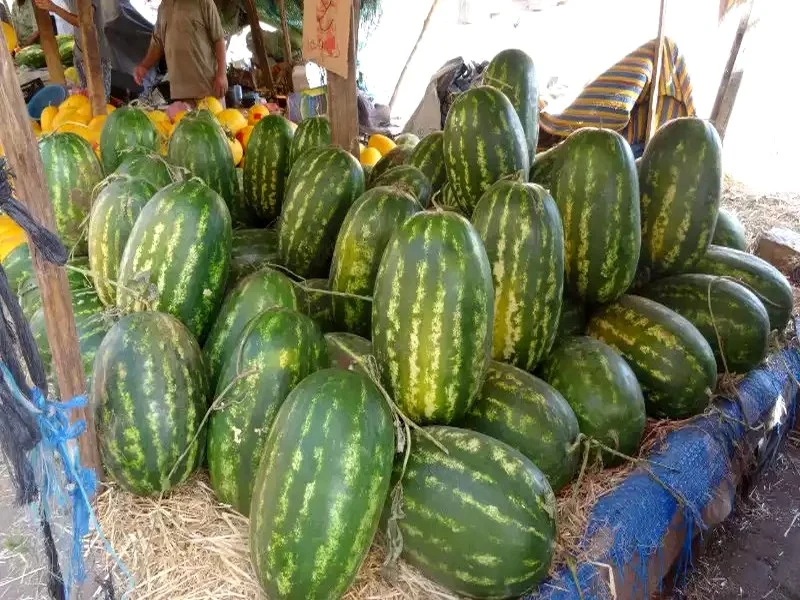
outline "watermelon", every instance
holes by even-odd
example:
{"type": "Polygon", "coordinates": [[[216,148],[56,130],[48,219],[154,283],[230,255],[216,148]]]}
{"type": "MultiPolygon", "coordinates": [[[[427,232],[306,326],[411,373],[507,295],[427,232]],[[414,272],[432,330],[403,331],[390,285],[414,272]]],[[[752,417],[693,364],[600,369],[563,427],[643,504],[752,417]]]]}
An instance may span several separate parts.
{"type": "Polygon", "coordinates": [[[115,173],[129,175],[129,176],[146,180],[158,190],[174,182],[175,178],[173,176],[170,165],[157,152],[133,152],[122,155],[120,164],[115,173]]]}
{"type": "Polygon", "coordinates": [[[558,160],[562,143],[547,150],[535,156],[535,160],[529,173],[529,181],[541,185],[547,189],[551,189],[557,170],[558,160]]]}
{"type": "Polygon", "coordinates": [[[408,145],[414,147],[420,143],[420,138],[416,135],[412,133],[405,133],[398,135],[395,139],[395,143],[398,145],[408,145]]]}
{"type": "Polygon", "coordinates": [[[430,579],[458,594],[474,598],[508,598],[521,596],[546,576],[553,556],[556,534],[556,500],[543,473],[527,458],[515,449],[484,434],[451,427],[432,426],[420,431],[412,431],[410,456],[402,481],[402,517],[396,521],[402,536],[403,557],[430,579]]]}
{"type": "Polygon", "coordinates": [[[231,222],[229,213],[221,197],[196,177],[189,180],[171,185],[157,193],[142,210],[132,229],[123,253],[119,269],[120,286],[117,295],[117,305],[124,312],[151,310],[163,311],[180,319],[199,340],[203,339],[222,300],[229,271],[231,247],[231,222]]]}
{"type": "Polygon", "coordinates": [[[466,216],[462,210],[458,205],[458,200],[455,195],[453,187],[448,180],[442,187],[437,197],[432,198],[432,204],[436,207],[440,207],[445,210],[451,211],[466,216]]]}
{"type": "Polygon", "coordinates": [[[488,65],[483,75],[483,83],[496,88],[508,97],[518,116],[525,135],[530,163],[534,162],[539,133],[539,111],[538,88],[535,69],[533,61],[529,55],[520,49],[506,49],[497,54],[488,65]]]}
{"type": "Polygon", "coordinates": [[[368,364],[372,362],[372,345],[369,340],[357,335],[345,332],[332,332],[325,335],[331,367],[337,367],[345,369],[358,371],[366,374],[368,370],[360,361],[368,364]]]}
{"type": "Polygon", "coordinates": [[[450,212],[420,212],[409,218],[392,237],[381,260],[374,289],[372,311],[372,335],[373,349],[384,384],[402,412],[416,423],[450,423],[462,417],[471,405],[482,384],[491,354],[494,294],[490,264],[478,233],[465,218],[450,212]]]}
{"type": "Polygon", "coordinates": [[[58,48],[59,56],[62,66],[69,67],[74,65],[74,50],[75,42],[73,38],[59,43],[58,48]]]}
{"type": "Polygon", "coordinates": [[[118,168],[123,159],[123,151],[133,147],[140,147],[155,152],[160,148],[160,141],[157,129],[144,110],[137,108],[122,106],[108,115],[102,130],[100,141],[100,152],[102,163],[106,173],[112,173],[118,168]]]}
{"type": "Polygon", "coordinates": [[[266,268],[250,275],[243,279],[227,294],[212,326],[203,348],[212,389],[216,389],[218,378],[224,365],[240,344],[242,336],[251,320],[265,310],[276,306],[291,309],[297,309],[299,305],[294,283],[286,276],[275,270],[266,268]]]}
{"type": "MultiPolygon", "coordinates": [[[[364,193],[349,210],[337,238],[330,273],[330,289],[337,292],[366,296],[372,296],[379,264],[391,235],[413,214],[418,211],[418,204],[410,194],[400,189],[387,187],[376,187],[364,193]]],[[[341,329],[369,337],[371,330],[371,304],[363,300],[341,297],[331,297],[333,316],[336,323],[341,329]]]]}
{"type": "Polygon", "coordinates": [[[247,148],[247,156],[243,176],[243,202],[249,212],[255,215],[256,221],[266,225],[272,224],[280,214],[284,196],[286,180],[289,170],[293,133],[288,120],[280,115],[268,115],[258,121],[250,137],[247,148]]]}
{"type": "Polygon", "coordinates": [[[605,129],[583,128],[574,133],[560,146],[551,189],[563,219],[565,245],[566,283],[569,293],[588,304],[598,304],[612,302],[626,291],[634,280],[641,246],[639,192],[633,155],[627,141],[615,131],[605,129]]]}
{"type": "Polygon", "coordinates": [[[669,277],[656,281],[640,291],[640,295],[651,299],[669,308],[688,320],[697,328],[713,349],[719,372],[746,373],[759,364],[766,354],[770,329],[769,317],[761,301],[745,287],[731,280],[708,274],[683,274],[669,277]]]}
{"type": "Polygon", "coordinates": [[[254,482],[264,443],[278,410],[288,394],[299,382],[312,373],[328,366],[327,346],[318,327],[311,319],[288,308],[275,307],[258,314],[237,338],[236,349],[228,354],[222,366],[216,394],[219,403],[210,420],[208,439],[208,461],[211,483],[220,501],[231,505],[242,514],[248,515],[254,482]]]}
{"type": "Polygon", "coordinates": [[[558,391],[540,379],[511,365],[495,362],[489,367],[485,381],[475,401],[460,424],[464,428],[480,432],[499,440],[518,450],[535,464],[544,473],[553,489],[558,490],[571,481],[576,472],[580,456],[578,440],[579,426],[572,408],[558,391]]]}
{"type": "Polygon", "coordinates": [[[581,303],[574,300],[566,293],[562,299],[560,318],[556,335],[556,339],[561,339],[570,336],[583,335],[586,327],[587,319],[585,306],[581,303]]]}
{"type": "Polygon", "coordinates": [[[555,338],[558,326],[564,285],[564,255],[562,223],[555,202],[546,190],[539,185],[503,180],[492,185],[485,193],[475,208],[472,221],[484,244],[492,269],[494,284],[493,358],[531,371],[549,350],[555,338]]]}
{"type": "Polygon", "coordinates": [[[358,161],[349,153],[337,147],[306,151],[296,162],[289,179],[279,226],[278,247],[281,264],[302,278],[327,276],[335,242],[341,225],[351,205],[364,191],[363,171],[358,161]]]}
{"type": "Polygon", "coordinates": [[[309,375],[293,389],[281,406],[265,444],[253,493],[250,514],[250,545],[252,561],[266,595],[271,598],[324,599],[341,597],[354,579],[372,541],[389,488],[395,446],[393,417],[386,401],[373,383],[363,375],[340,369],[325,369],[309,375]]]}
{"type": "Polygon", "coordinates": [[[409,164],[420,169],[430,182],[434,193],[442,188],[447,179],[444,162],[444,134],[440,131],[435,131],[425,136],[415,147],[408,161],[409,164]]]}
{"type": "Polygon", "coordinates": [[[201,425],[206,409],[209,389],[200,348],[188,329],[172,316],[156,312],[143,312],[125,316],[112,327],[97,350],[90,401],[95,408],[101,458],[109,476],[128,491],[138,495],[155,495],[166,491],[187,479],[200,463],[205,445],[205,430],[201,425]]]}
{"type": "Polygon", "coordinates": [[[315,116],[303,120],[297,127],[291,144],[290,155],[290,167],[294,164],[301,154],[310,149],[325,147],[331,145],[331,130],[330,123],[326,117],[322,116],[315,116]]]}
{"type": "Polygon", "coordinates": [[[187,169],[190,173],[198,177],[221,196],[229,208],[232,218],[236,221],[246,222],[253,217],[241,204],[239,197],[239,187],[230,147],[223,129],[207,109],[187,114],[177,125],[170,138],[167,157],[171,164],[187,169]]]}
{"type": "Polygon", "coordinates": [[[762,302],[768,313],[771,329],[781,331],[785,328],[793,309],[793,295],[792,288],[781,272],[769,263],[758,257],[739,250],[712,245],[707,252],[694,267],[695,272],[732,278],[752,291],[762,302]]]}
{"type": "Polygon", "coordinates": [[[229,285],[235,284],[245,276],[271,264],[276,264],[278,260],[277,249],[278,244],[277,231],[268,229],[239,229],[233,231],[231,255],[231,272],[229,285]]]}
{"type": "Polygon", "coordinates": [[[432,187],[430,182],[423,172],[419,169],[410,165],[402,165],[392,168],[387,171],[381,176],[370,184],[369,188],[380,187],[393,187],[409,193],[413,196],[422,208],[426,208],[429,206],[432,192],[432,187]]]}
{"type": "Polygon", "coordinates": [[[448,113],[444,129],[444,155],[447,177],[452,186],[459,207],[469,216],[487,188],[500,179],[513,175],[527,180],[530,162],[524,130],[512,104],[504,94],[493,87],[479,86],[457,96],[448,113]]]}
{"type": "Polygon", "coordinates": [[[24,284],[33,278],[35,280],[29,248],[27,242],[23,242],[17,246],[2,259],[2,266],[10,287],[14,294],[19,295],[23,289],[24,284]]]}
{"type": "Polygon", "coordinates": [[[735,214],[723,208],[720,208],[717,219],[712,244],[719,246],[723,246],[732,248],[742,251],[746,251],[747,247],[746,234],[744,226],[735,214]]]}
{"type": "Polygon", "coordinates": [[[713,123],[693,117],[686,117],[673,120],[659,128],[646,147],[639,169],[639,178],[641,190],[642,266],[656,275],[687,272],[697,263],[707,250],[713,236],[720,202],[722,181],[721,142],[713,123]]]}
{"type": "Polygon", "coordinates": [[[116,305],[118,272],[123,251],[134,224],[141,211],[157,190],[147,180],[131,178],[126,176],[113,175],[105,180],[105,184],[95,198],[90,215],[88,238],[89,248],[89,261],[98,295],[104,306],[116,305]]]}
{"type": "Polygon", "coordinates": [[[408,163],[414,151],[414,147],[407,145],[399,145],[394,148],[384,155],[374,166],[370,176],[370,182],[376,181],[380,177],[389,170],[395,167],[403,165],[408,163]]]}
{"type": "Polygon", "coordinates": [[[46,60],[44,52],[40,44],[33,44],[32,45],[22,48],[15,53],[14,58],[16,66],[20,67],[24,67],[32,70],[46,68],[46,60]]]}
{"type": "Polygon", "coordinates": [[[702,335],[688,320],[662,305],[648,299],[627,294],[617,301],[602,308],[593,315],[588,325],[588,334],[612,346],[625,360],[633,370],[644,392],[648,416],[679,419],[697,415],[707,407],[716,382],[716,364],[713,351],[702,335]]]}
{"type": "Polygon", "coordinates": [[[322,331],[326,333],[334,331],[336,327],[333,315],[332,295],[327,293],[330,289],[329,280],[326,278],[316,278],[314,279],[308,279],[303,282],[302,304],[303,312],[314,320],[321,327],[322,331]]]}
{"type": "Polygon", "coordinates": [[[87,256],[87,247],[85,225],[90,210],[92,194],[95,187],[103,178],[103,170],[90,144],[75,133],[57,133],[45,136],[39,141],[39,148],[54,214],[57,231],[69,254],[76,256],[87,256]]]}
{"type": "MultiPolygon", "coordinates": [[[[612,449],[629,456],[636,455],[646,424],[645,402],[641,388],[632,369],[624,359],[608,345],[591,337],[577,336],[563,339],[556,346],[541,367],[542,377],[562,394],[573,410],[582,433],[612,449]]],[[[613,466],[621,463],[621,457],[603,450],[600,455],[605,466],[613,466]]]]}

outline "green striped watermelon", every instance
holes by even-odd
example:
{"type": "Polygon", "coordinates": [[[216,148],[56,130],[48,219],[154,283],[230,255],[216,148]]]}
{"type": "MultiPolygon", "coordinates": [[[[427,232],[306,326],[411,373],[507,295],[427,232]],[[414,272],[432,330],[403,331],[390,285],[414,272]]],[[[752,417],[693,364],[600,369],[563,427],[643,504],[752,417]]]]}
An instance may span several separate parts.
{"type": "Polygon", "coordinates": [[[651,300],[627,294],[614,303],[601,308],[591,319],[588,325],[588,334],[612,346],[626,360],[636,375],[644,393],[649,416],[678,419],[693,416],[703,411],[708,405],[710,395],[716,385],[716,364],[712,350],[702,335],[690,322],[673,311],[651,300]]]}
{"type": "Polygon", "coordinates": [[[336,327],[333,315],[333,310],[332,295],[326,292],[330,291],[329,279],[325,278],[315,278],[304,280],[303,285],[302,302],[305,314],[311,317],[321,328],[324,333],[335,331],[336,327]]]}
{"type": "Polygon", "coordinates": [[[69,253],[76,256],[85,256],[87,252],[85,223],[90,211],[92,194],[95,187],[103,179],[103,170],[90,144],[84,139],[73,133],[58,133],[42,137],[39,143],[39,148],[54,214],[57,232],[69,253]]]}
{"type": "MultiPolygon", "coordinates": [[[[376,187],[364,193],[349,210],[340,230],[334,251],[330,274],[330,289],[338,292],[364,296],[372,296],[380,260],[392,234],[419,208],[416,200],[408,193],[399,189],[386,187],[376,187]]],[[[341,329],[366,336],[370,336],[372,305],[367,301],[342,297],[331,297],[334,320],[341,329]]]]}
{"type": "Polygon", "coordinates": [[[642,249],[641,256],[642,266],[657,275],[689,271],[705,253],[713,237],[720,200],[722,179],[721,156],[721,142],[713,123],[694,117],[686,117],[670,121],[659,129],[647,145],[639,169],[641,197],[642,249]]]}
{"type": "Polygon", "coordinates": [[[641,246],[639,191],[633,155],[627,141],[615,131],[604,129],[583,128],[574,133],[561,145],[551,189],[560,211],[564,226],[566,283],[570,293],[589,304],[607,303],[613,301],[625,292],[634,280],[641,246]]]}
{"type": "Polygon", "coordinates": [[[138,108],[123,106],[107,115],[100,137],[100,155],[105,172],[109,174],[115,171],[123,161],[123,155],[125,150],[135,147],[139,147],[156,152],[160,146],[159,134],[146,112],[138,108]]]}
{"type": "Polygon", "coordinates": [[[495,362],[488,369],[486,379],[475,401],[460,424],[464,428],[480,432],[505,443],[519,451],[533,462],[544,473],[553,489],[558,490],[570,482],[576,473],[580,456],[578,440],[579,427],[573,410],[561,394],[547,383],[512,365],[495,362]]]}
{"type": "Polygon", "coordinates": [[[574,300],[566,293],[562,299],[561,310],[556,337],[557,340],[570,336],[579,335],[583,335],[585,331],[587,320],[586,308],[583,304],[574,300]]]}
{"type": "Polygon", "coordinates": [[[172,168],[161,155],[155,152],[141,153],[140,151],[122,155],[120,164],[115,172],[119,174],[124,174],[136,178],[145,179],[158,190],[174,182],[172,168]]]}
{"type": "Polygon", "coordinates": [[[337,147],[306,151],[294,164],[287,188],[279,228],[279,254],[282,265],[302,277],[327,276],[335,242],[341,225],[351,205],[364,191],[364,175],[359,163],[349,152],[337,147]]]}
{"type": "Polygon", "coordinates": [[[399,145],[392,149],[379,160],[373,167],[370,177],[369,182],[375,181],[392,168],[403,165],[408,163],[414,151],[414,147],[407,145],[399,145]]]}
{"type": "Polygon", "coordinates": [[[495,56],[484,71],[483,83],[496,88],[508,97],[518,116],[525,134],[530,163],[534,162],[539,133],[539,121],[538,88],[534,64],[530,56],[522,50],[516,49],[505,49],[495,56]]]}
{"type": "Polygon", "coordinates": [[[221,197],[196,177],[189,180],[168,186],[155,195],[142,210],[131,232],[123,253],[119,269],[120,286],[117,295],[117,305],[124,312],[156,310],[168,313],[180,319],[198,339],[202,340],[223,298],[229,271],[231,244],[231,222],[229,213],[221,197]]]}
{"type": "Polygon", "coordinates": [[[233,351],[228,354],[223,364],[216,394],[219,403],[210,420],[208,439],[208,460],[211,483],[220,501],[231,505],[242,514],[248,515],[253,487],[264,444],[278,410],[288,394],[299,382],[312,373],[328,366],[327,346],[318,327],[311,319],[288,308],[276,307],[260,313],[248,323],[246,329],[237,336],[237,343],[233,351]]]}
{"type": "Polygon", "coordinates": [[[157,190],[144,179],[137,179],[126,176],[113,175],[105,180],[105,185],[95,198],[90,215],[88,238],[89,248],[89,261],[98,295],[105,306],[116,305],[118,275],[121,258],[133,226],[141,211],[157,190]]]}
{"type": "Polygon", "coordinates": [[[444,135],[442,131],[435,131],[425,136],[414,149],[407,163],[416,167],[422,171],[431,183],[433,192],[440,190],[447,180],[447,176],[444,161],[444,135]]]}
{"type": "Polygon", "coordinates": [[[769,263],[758,257],[735,249],[712,245],[707,252],[694,267],[694,272],[733,278],[751,290],[763,303],[769,316],[770,328],[781,331],[785,328],[793,309],[793,295],[792,288],[781,272],[769,263]]]}
{"type": "Polygon", "coordinates": [[[369,372],[359,360],[369,365],[372,360],[372,345],[369,340],[355,334],[344,332],[332,332],[325,335],[331,366],[365,373],[369,372]]]}
{"type": "MultiPolygon", "coordinates": [[[[578,336],[563,339],[555,347],[542,366],[541,371],[543,378],[561,393],[573,410],[583,434],[625,455],[636,455],[646,424],[646,414],[645,403],[641,388],[633,371],[625,360],[607,344],[589,337],[578,336]]],[[[604,466],[612,466],[621,463],[621,457],[607,452],[601,452],[604,466]]]]}
{"type": "Polygon", "coordinates": [[[458,594],[474,598],[509,598],[522,596],[546,576],[554,551],[556,532],[556,500],[544,475],[530,460],[516,450],[484,434],[450,427],[432,426],[411,433],[411,452],[402,482],[402,517],[397,522],[403,540],[403,557],[431,579],[458,594]]]}
{"type": "Polygon", "coordinates": [[[206,410],[209,389],[200,348],[188,329],[172,316],[156,312],[143,312],[125,316],[111,328],[97,351],[90,402],[95,406],[100,450],[106,472],[125,489],[137,495],[152,495],[164,492],[187,479],[200,463],[205,446],[205,429],[200,427],[206,410]]]}
{"type": "Polygon", "coordinates": [[[766,355],[770,330],[769,317],[762,303],[751,291],[733,281],[712,275],[700,274],[685,274],[668,277],[654,282],[640,291],[640,295],[651,299],[669,308],[688,320],[698,329],[714,351],[718,368],[722,372],[746,373],[759,364],[766,355]]]}
{"type": "Polygon", "coordinates": [[[299,305],[295,285],[288,277],[277,271],[266,268],[250,275],[240,281],[226,296],[207,337],[203,349],[210,376],[211,387],[215,389],[222,369],[230,356],[234,354],[250,321],[265,310],[276,306],[291,309],[298,309],[299,305]]]}
{"type": "Polygon", "coordinates": [[[549,190],[552,186],[557,172],[558,160],[563,142],[537,155],[529,173],[529,178],[530,182],[539,184],[549,190]]]}
{"type": "Polygon", "coordinates": [[[309,375],[290,393],[279,410],[264,447],[250,510],[250,545],[252,561],[266,595],[271,598],[324,599],[340,598],[354,579],[372,541],[389,488],[395,447],[393,418],[387,403],[375,385],[363,375],[340,369],[326,369],[309,375]]]}
{"type": "Polygon", "coordinates": [[[494,294],[490,264],[478,233],[465,218],[450,212],[420,212],[409,218],[392,237],[383,255],[376,280],[372,308],[372,336],[373,348],[383,381],[401,411],[417,423],[449,423],[462,417],[471,405],[482,384],[491,354],[494,294]]]}
{"type": "Polygon", "coordinates": [[[248,211],[255,215],[257,221],[266,225],[273,223],[279,216],[284,197],[286,179],[289,172],[293,133],[288,120],[280,115],[269,115],[259,120],[252,132],[247,149],[247,157],[244,168],[243,179],[243,201],[248,211]]]}
{"type": "Polygon", "coordinates": [[[445,210],[455,212],[464,216],[465,216],[458,204],[458,200],[455,195],[453,187],[448,180],[442,187],[438,195],[432,198],[432,204],[436,207],[440,207],[445,210]]]}
{"type": "Polygon", "coordinates": [[[32,262],[29,249],[27,242],[23,242],[6,255],[2,262],[2,266],[9,283],[11,290],[18,296],[21,292],[25,283],[34,277],[32,262]]]}
{"type": "Polygon", "coordinates": [[[229,282],[229,286],[233,285],[246,276],[270,264],[277,264],[278,260],[277,250],[278,244],[277,230],[268,229],[239,229],[233,231],[231,254],[231,272],[229,282]]]}
{"type": "Polygon", "coordinates": [[[395,138],[395,143],[398,145],[409,145],[413,147],[420,143],[420,138],[416,135],[412,133],[407,132],[399,135],[395,138]]]}
{"type": "Polygon", "coordinates": [[[448,181],[452,184],[458,206],[469,216],[487,188],[500,179],[513,175],[527,180],[530,163],[524,129],[509,99],[497,89],[487,86],[479,86],[457,96],[449,111],[444,127],[444,157],[448,181]]]}
{"type": "Polygon", "coordinates": [[[207,110],[200,110],[186,115],[175,128],[170,138],[168,150],[168,159],[171,164],[187,169],[191,174],[203,180],[207,185],[221,196],[229,208],[232,218],[236,221],[246,222],[252,217],[241,204],[238,180],[236,174],[231,150],[222,127],[207,110]]]}
{"type": "Polygon", "coordinates": [[[409,193],[413,196],[422,208],[426,208],[429,206],[432,192],[432,187],[430,182],[423,172],[416,167],[409,165],[401,165],[390,169],[370,184],[369,188],[382,187],[393,187],[409,193]]]}
{"type": "Polygon", "coordinates": [[[747,247],[745,228],[735,214],[729,211],[724,208],[720,208],[717,219],[712,244],[722,246],[733,248],[742,251],[746,251],[747,247]]]}
{"type": "Polygon", "coordinates": [[[492,269],[494,284],[493,358],[513,364],[530,372],[549,350],[555,338],[559,321],[564,282],[564,252],[562,224],[554,199],[541,186],[510,181],[499,181],[489,188],[478,203],[473,214],[472,221],[484,244],[492,269]]]}
{"type": "Polygon", "coordinates": [[[331,145],[331,132],[330,123],[326,116],[315,116],[303,120],[298,126],[296,130],[291,144],[290,159],[290,167],[294,164],[301,154],[310,149],[325,147],[331,145]]]}

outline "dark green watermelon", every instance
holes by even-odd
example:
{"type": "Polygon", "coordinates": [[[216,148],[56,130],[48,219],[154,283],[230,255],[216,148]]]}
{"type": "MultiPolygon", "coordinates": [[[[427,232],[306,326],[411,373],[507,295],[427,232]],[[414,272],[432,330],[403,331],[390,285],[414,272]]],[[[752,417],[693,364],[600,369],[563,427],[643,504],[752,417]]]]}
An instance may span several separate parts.
{"type": "Polygon", "coordinates": [[[154,152],[158,150],[160,144],[158,131],[144,110],[137,108],[122,106],[109,114],[104,124],[100,139],[100,150],[103,167],[106,173],[113,173],[123,161],[123,151],[133,147],[140,147],[154,152]]]}
{"type": "Polygon", "coordinates": [[[243,177],[243,201],[248,211],[254,215],[258,223],[269,226],[279,217],[283,203],[286,181],[290,167],[290,153],[292,145],[293,133],[287,119],[280,115],[268,115],[258,121],[249,139],[243,177]]]}

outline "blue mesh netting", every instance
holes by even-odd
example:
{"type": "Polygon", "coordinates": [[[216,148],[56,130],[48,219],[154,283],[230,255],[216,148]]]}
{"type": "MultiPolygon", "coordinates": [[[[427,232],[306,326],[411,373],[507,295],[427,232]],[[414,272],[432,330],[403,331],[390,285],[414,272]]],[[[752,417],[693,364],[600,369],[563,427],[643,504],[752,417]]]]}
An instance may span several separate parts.
{"type": "Polygon", "coordinates": [[[645,597],[653,576],[657,577],[659,584],[672,567],[673,556],[664,556],[663,539],[669,528],[682,527],[687,534],[677,560],[676,577],[681,578],[691,566],[691,540],[706,527],[700,515],[721,488],[733,499],[735,485],[720,486],[726,480],[733,480],[732,465],[741,441],[748,432],[757,431],[763,436],[757,451],[757,466],[762,468],[774,459],[787,432],[793,427],[797,405],[797,379],[800,375],[800,350],[785,350],[771,356],[766,367],[752,372],[737,385],[738,399],[719,398],[715,403],[715,408],[668,435],[658,449],[648,457],[652,465],[652,475],[638,468],[613,491],[600,499],[592,509],[582,547],[593,561],[580,563],[572,570],[564,568],[523,600],[609,600],[613,597],[608,588],[610,567],[614,569],[615,586],[619,589],[623,587],[634,597],[645,597]]]}

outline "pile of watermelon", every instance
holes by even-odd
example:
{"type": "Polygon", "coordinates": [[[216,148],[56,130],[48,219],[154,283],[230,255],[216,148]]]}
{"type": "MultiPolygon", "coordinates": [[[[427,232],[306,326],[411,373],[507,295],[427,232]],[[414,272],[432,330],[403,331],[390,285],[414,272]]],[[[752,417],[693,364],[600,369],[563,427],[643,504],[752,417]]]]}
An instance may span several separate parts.
{"type": "MultiPolygon", "coordinates": [[[[533,62],[521,51],[503,51],[489,65],[483,84],[456,98],[443,129],[419,141],[409,136],[366,173],[357,159],[330,143],[330,128],[318,117],[294,130],[281,115],[267,115],[254,126],[243,173],[236,174],[222,127],[206,110],[190,113],[177,124],[164,160],[152,121],[138,108],[120,108],[109,116],[102,131],[99,160],[88,143],[71,132],[45,136],[40,145],[60,235],[71,250],[70,280],[80,343],[106,471],[117,483],[135,494],[157,495],[184,481],[206,461],[218,499],[250,518],[250,555],[269,598],[339,598],[348,590],[378,530],[423,574],[456,593],[477,598],[514,598],[538,585],[550,568],[557,530],[555,493],[574,480],[585,456],[611,467],[637,452],[648,417],[684,419],[706,410],[719,373],[745,373],[764,359],[771,331],[784,329],[792,308],[792,290],[783,275],[745,250],[744,231],[733,215],[720,210],[722,146],[711,124],[695,118],[676,119],[657,131],[637,168],[628,142],[611,130],[583,129],[537,157],[538,99],[533,62]]],[[[27,247],[21,244],[3,262],[47,357],[43,320],[27,247]]]]}

